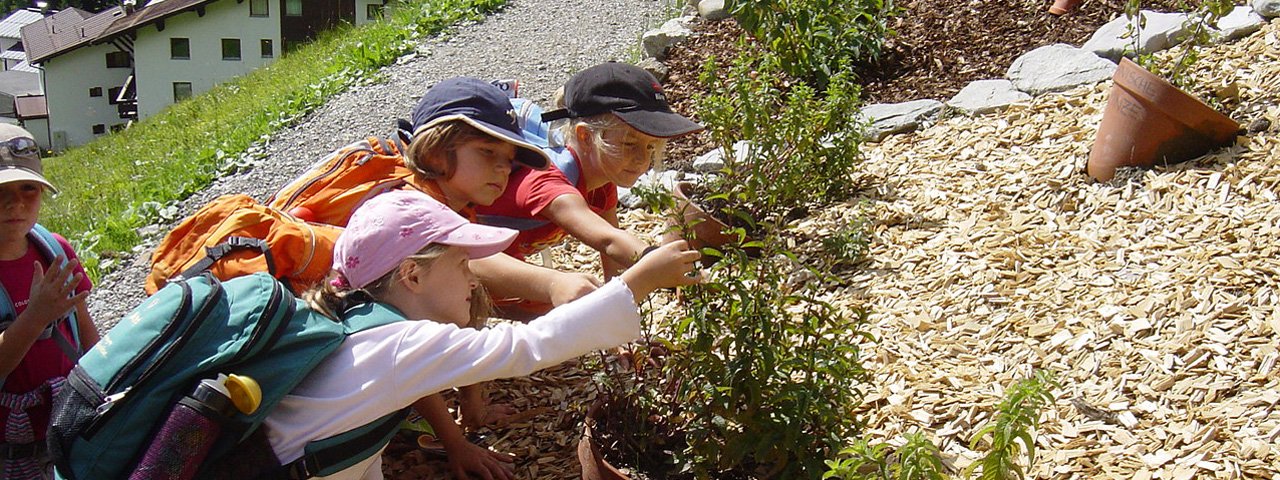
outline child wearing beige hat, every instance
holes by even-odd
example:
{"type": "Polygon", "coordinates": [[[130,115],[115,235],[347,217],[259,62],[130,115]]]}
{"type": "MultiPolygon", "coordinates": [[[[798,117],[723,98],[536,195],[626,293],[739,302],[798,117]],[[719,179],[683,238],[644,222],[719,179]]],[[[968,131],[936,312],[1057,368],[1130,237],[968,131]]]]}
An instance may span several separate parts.
{"type": "Polygon", "coordinates": [[[0,296],[0,426],[0,459],[3,463],[0,479],[51,479],[51,464],[45,448],[45,431],[49,421],[53,392],[59,389],[81,353],[98,341],[98,334],[89,314],[85,300],[92,286],[69,243],[62,237],[49,231],[37,223],[45,191],[57,193],[53,186],[44,176],[38,147],[31,134],[21,127],[0,123],[0,296]]]}

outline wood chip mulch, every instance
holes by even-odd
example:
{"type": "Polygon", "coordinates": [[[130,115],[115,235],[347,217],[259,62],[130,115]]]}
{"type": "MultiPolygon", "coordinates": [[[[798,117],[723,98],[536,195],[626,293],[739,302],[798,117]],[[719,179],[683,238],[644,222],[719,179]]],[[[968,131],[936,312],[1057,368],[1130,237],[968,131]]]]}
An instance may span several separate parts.
{"type": "MultiPolygon", "coordinates": [[[[968,449],[970,437],[990,418],[1006,387],[1035,369],[1055,369],[1064,383],[1035,431],[1037,457],[1029,478],[1280,478],[1280,240],[1280,20],[1244,40],[1203,51],[1199,79],[1235,92],[1227,107],[1242,125],[1267,120],[1271,126],[1239,140],[1236,145],[1188,163],[1128,173],[1105,185],[1089,181],[1082,172],[1111,83],[1044,96],[996,115],[946,118],[916,133],[867,144],[862,183],[873,186],[860,199],[819,212],[796,224],[800,232],[829,232],[862,215],[869,220],[873,236],[869,257],[830,297],[838,305],[870,305],[876,344],[866,345],[867,366],[877,373],[862,414],[868,419],[867,438],[895,442],[905,432],[922,431],[942,448],[948,466],[960,470],[980,455],[968,449]]],[[[517,478],[574,479],[578,471],[574,450],[585,408],[592,398],[593,363],[571,362],[532,377],[494,383],[495,398],[539,413],[523,423],[488,432],[488,445],[520,456],[517,478]]],[[[386,456],[388,479],[444,478],[443,460],[408,454],[386,456]]],[[[556,265],[591,271],[598,257],[580,244],[555,249],[556,265]]],[[[624,220],[630,230],[655,237],[662,227],[650,215],[629,210],[624,220]]]]}

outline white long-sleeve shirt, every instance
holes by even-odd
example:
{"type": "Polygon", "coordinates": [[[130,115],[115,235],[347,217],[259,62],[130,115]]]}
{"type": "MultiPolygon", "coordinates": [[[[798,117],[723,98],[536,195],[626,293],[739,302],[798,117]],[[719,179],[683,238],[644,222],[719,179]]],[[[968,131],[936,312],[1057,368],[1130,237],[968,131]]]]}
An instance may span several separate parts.
{"type": "MultiPolygon", "coordinates": [[[[523,376],[587,353],[629,342],[639,336],[639,315],[631,291],[621,279],[616,278],[587,296],[559,307],[527,324],[502,324],[479,331],[431,321],[405,321],[377,327],[351,335],[294,389],[265,420],[271,446],[282,463],[302,457],[305,444],[358,428],[389,413],[406,407],[420,398],[451,388],[502,378],[523,376]]],[[[350,468],[324,479],[382,479],[378,454],[350,468]]]]}

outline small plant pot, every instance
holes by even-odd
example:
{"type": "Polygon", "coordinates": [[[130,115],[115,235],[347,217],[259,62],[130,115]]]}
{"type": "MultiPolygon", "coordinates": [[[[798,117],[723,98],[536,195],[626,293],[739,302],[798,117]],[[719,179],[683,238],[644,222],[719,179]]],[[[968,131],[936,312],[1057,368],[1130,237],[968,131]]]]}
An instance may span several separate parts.
{"type": "Polygon", "coordinates": [[[1083,0],[1055,0],[1053,4],[1048,10],[1050,14],[1059,16],[1068,13],[1077,7],[1083,0]]]}
{"type": "Polygon", "coordinates": [[[1113,85],[1086,168],[1086,174],[1098,181],[1110,181],[1118,168],[1127,166],[1149,168],[1157,164],[1172,164],[1194,159],[1214,149],[1231,145],[1235,140],[1240,125],[1206,104],[1125,58],[1121,60],[1113,79],[1113,85]]]}
{"type": "Polygon", "coordinates": [[[694,186],[687,182],[679,182],[672,193],[674,198],[676,215],[668,218],[668,232],[664,237],[664,241],[672,241],[681,237],[683,231],[688,230],[690,247],[696,249],[707,247],[719,247],[738,240],[736,236],[723,233],[728,227],[689,198],[689,194],[694,186]]]}
{"type": "Polygon", "coordinates": [[[592,426],[594,422],[590,414],[584,426],[583,433],[578,446],[577,453],[579,462],[581,466],[582,480],[631,480],[628,476],[610,464],[604,459],[599,446],[594,437],[592,426]]]}

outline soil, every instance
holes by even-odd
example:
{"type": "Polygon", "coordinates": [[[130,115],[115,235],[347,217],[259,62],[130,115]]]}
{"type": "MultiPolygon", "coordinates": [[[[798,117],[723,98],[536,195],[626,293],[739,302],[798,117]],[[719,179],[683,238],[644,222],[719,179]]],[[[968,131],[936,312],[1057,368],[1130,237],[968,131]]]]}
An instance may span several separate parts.
{"type": "MultiPolygon", "coordinates": [[[[1035,48],[1057,43],[1081,46],[1096,29],[1121,14],[1125,0],[1086,0],[1068,15],[1054,16],[1047,13],[1050,0],[905,0],[899,3],[903,10],[892,22],[897,35],[888,41],[883,57],[859,69],[864,103],[894,103],[926,98],[947,100],[972,80],[1002,78],[1009,65],[1019,56],[1035,48]]],[[[670,71],[663,88],[675,111],[696,119],[694,98],[703,88],[698,78],[706,61],[713,57],[723,66],[738,53],[744,43],[756,49],[735,20],[695,23],[695,37],[672,48],[664,62],[670,71]]],[[[407,438],[395,441],[386,452],[384,471],[391,480],[447,477],[447,468],[442,458],[411,447],[407,438]]],[[[686,169],[694,157],[713,149],[706,132],[671,140],[667,152],[667,168],[686,169]]],[[[1175,11],[1181,0],[1142,1],[1143,9],[1166,12],[1175,11]]],[[[573,454],[573,445],[543,445],[535,450],[555,456],[573,454]]],[[[527,464],[551,464],[548,458],[517,460],[517,471],[527,471],[527,464]]],[[[519,436],[523,433],[497,430],[496,437],[519,436]]],[[[559,427],[581,428],[581,424],[563,425],[559,427]]]]}

